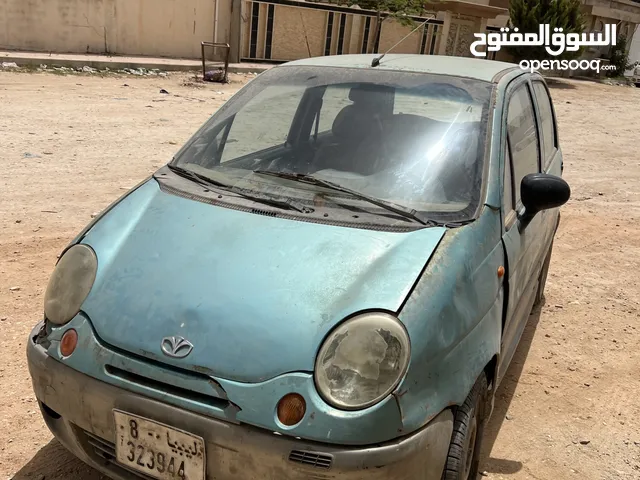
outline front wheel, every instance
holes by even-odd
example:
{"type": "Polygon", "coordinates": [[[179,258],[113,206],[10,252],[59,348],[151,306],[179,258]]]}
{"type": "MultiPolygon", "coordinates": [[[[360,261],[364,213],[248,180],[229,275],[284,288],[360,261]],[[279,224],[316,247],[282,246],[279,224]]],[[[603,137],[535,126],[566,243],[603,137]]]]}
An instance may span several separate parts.
{"type": "Polygon", "coordinates": [[[486,398],[488,391],[487,376],[483,373],[478,379],[464,403],[457,410],[455,415],[453,432],[444,472],[441,480],[475,480],[478,474],[480,449],[486,418],[485,412],[486,398]]]}

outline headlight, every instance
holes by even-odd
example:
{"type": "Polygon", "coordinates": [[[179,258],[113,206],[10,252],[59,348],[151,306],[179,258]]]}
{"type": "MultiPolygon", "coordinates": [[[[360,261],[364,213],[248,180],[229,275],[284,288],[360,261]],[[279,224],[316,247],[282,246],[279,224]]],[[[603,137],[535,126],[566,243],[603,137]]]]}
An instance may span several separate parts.
{"type": "Polygon", "coordinates": [[[94,283],[97,271],[97,258],[93,250],[85,245],[79,244],[68,249],[60,259],[49,281],[45,295],[44,312],[47,319],[56,325],[63,325],[72,319],[80,310],[82,304],[88,295],[94,283]]]}
{"type": "Polygon", "coordinates": [[[335,407],[348,410],[364,409],[379,402],[394,390],[405,373],[409,362],[410,354],[410,341],[404,326],[392,315],[380,312],[363,314],[346,321],[333,331],[324,342],[316,358],[315,375],[317,388],[324,400],[335,407]]]}

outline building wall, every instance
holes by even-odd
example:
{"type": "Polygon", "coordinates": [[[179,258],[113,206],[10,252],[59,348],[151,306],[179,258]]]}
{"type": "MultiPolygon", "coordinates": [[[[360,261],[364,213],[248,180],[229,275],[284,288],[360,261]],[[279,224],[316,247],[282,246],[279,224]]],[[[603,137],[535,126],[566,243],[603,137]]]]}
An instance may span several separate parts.
{"type": "Polygon", "coordinates": [[[295,7],[276,5],[274,13],[280,27],[273,30],[273,58],[294,59],[323,55],[325,26],[325,15],[308,10],[299,9],[295,7]],[[299,39],[293,42],[292,39],[299,39]]]}
{"type": "MultiPolygon", "coordinates": [[[[183,58],[200,58],[202,42],[221,42],[231,44],[231,62],[254,59],[284,61],[318,55],[385,51],[407,35],[413,27],[388,19],[381,24],[379,40],[375,38],[377,13],[349,7],[287,0],[272,0],[270,4],[263,0],[0,0],[0,49],[65,53],[95,53],[183,58]]],[[[483,30],[487,20],[504,13],[504,9],[488,6],[490,0],[447,0],[433,4],[438,16],[395,47],[394,52],[409,53],[468,55],[473,32],[483,30]]],[[[223,50],[217,50],[216,54],[207,53],[207,59],[221,59],[223,50]]]]}
{"type": "Polygon", "coordinates": [[[629,56],[629,63],[632,64],[636,62],[640,62],[640,28],[636,27],[632,39],[630,43],[629,56]]]}
{"type": "Polygon", "coordinates": [[[446,43],[445,54],[449,55],[471,57],[470,47],[474,40],[474,33],[482,32],[486,26],[486,20],[483,27],[483,19],[479,17],[469,16],[459,16],[451,19],[448,35],[446,43]]]}
{"type": "MultiPolygon", "coordinates": [[[[200,41],[213,41],[215,0],[0,0],[0,48],[34,51],[47,51],[61,53],[104,53],[186,58],[200,58],[200,41]]],[[[218,17],[219,32],[218,41],[228,41],[230,22],[230,2],[220,2],[218,17]]]]}
{"type": "Polygon", "coordinates": [[[285,61],[324,55],[349,54],[384,52],[395,45],[393,53],[437,53],[443,28],[442,21],[433,18],[425,25],[412,33],[424,20],[414,19],[414,25],[406,25],[392,19],[381,21],[379,43],[375,37],[377,19],[375,13],[364,11],[360,9],[306,3],[290,4],[280,4],[268,2],[264,0],[242,0],[241,51],[240,60],[260,60],[285,61]],[[396,44],[408,35],[400,44],[396,44]]]}

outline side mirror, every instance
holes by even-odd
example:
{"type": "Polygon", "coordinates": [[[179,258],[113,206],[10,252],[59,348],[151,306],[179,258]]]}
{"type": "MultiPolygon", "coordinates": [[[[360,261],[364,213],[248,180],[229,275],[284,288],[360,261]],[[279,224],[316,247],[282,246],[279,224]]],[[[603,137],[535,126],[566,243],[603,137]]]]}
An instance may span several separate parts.
{"type": "Polygon", "coordinates": [[[544,210],[556,208],[562,206],[569,200],[571,193],[570,187],[566,181],[560,177],[553,175],[541,173],[537,173],[527,175],[522,179],[520,191],[522,202],[525,208],[524,212],[520,217],[520,230],[524,229],[538,213],[544,210]]]}

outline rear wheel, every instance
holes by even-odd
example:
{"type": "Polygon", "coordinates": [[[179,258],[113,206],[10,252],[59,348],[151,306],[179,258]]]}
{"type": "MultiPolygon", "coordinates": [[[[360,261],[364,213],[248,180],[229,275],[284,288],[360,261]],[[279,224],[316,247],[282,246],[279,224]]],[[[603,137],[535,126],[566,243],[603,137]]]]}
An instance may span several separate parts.
{"type": "Polygon", "coordinates": [[[464,403],[457,410],[455,415],[453,433],[442,480],[476,480],[478,472],[480,449],[486,418],[485,411],[487,391],[487,376],[483,373],[478,379],[464,403]]]}
{"type": "Polygon", "coordinates": [[[553,240],[550,246],[539,276],[538,286],[535,299],[534,306],[538,306],[544,303],[544,291],[545,287],[550,264],[553,246],[553,240]]]}

